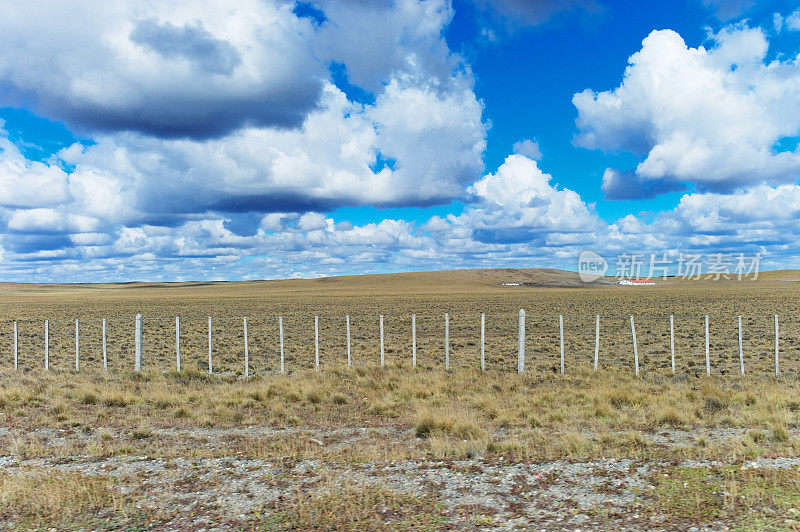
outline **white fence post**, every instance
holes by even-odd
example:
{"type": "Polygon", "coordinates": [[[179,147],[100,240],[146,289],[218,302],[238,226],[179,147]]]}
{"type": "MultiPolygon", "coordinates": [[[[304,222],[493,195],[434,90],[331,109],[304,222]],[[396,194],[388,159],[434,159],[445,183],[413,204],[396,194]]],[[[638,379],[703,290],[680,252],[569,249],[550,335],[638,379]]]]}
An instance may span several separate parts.
{"type": "Polygon", "coordinates": [[[315,316],[314,320],[315,324],[315,370],[318,371],[320,366],[319,361],[319,335],[318,316],[315,316]]]}
{"type": "Polygon", "coordinates": [[[13,355],[14,371],[18,370],[18,330],[17,323],[15,320],[13,323],[13,355]]]}
{"type": "Polygon", "coordinates": [[[416,314],[412,314],[412,368],[416,368],[417,361],[416,330],[416,314]]]}
{"type": "Polygon", "coordinates": [[[742,317],[738,315],[738,339],[739,351],[740,373],[742,375],[744,375],[744,371],[743,348],[743,340],[742,321],[742,317]]]}
{"type": "Polygon", "coordinates": [[[347,349],[347,364],[349,368],[351,365],[351,348],[350,325],[350,318],[349,313],[346,317],[347,349]]]}
{"type": "Polygon", "coordinates": [[[135,371],[140,371],[142,363],[142,318],[140,314],[137,314],[135,321],[135,371]]]}
{"type": "Polygon", "coordinates": [[[599,357],[600,333],[600,317],[599,313],[596,317],[596,339],[595,346],[594,369],[595,373],[598,369],[599,357]]]}
{"type": "Polygon", "coordinates": [[[635,363],[635,374],[638,378],[639,374],[639,363],[637,343],[635,330],[634,317],[630,316],[631,329],[632,333],[633,347],[635,363]]]}
{"type": "Polygon", "coordinates": [[[483,312],[481,315],[481,338],[480,342],[481,342],[480,346],[481,358],[481,371],[485,371],[485,315],[483,312]]]}
{"type": "Polygon", "coordinates": [[[707,376],[710,376],[711,369],[710,364],[709,335],[709,316],[705,314],[705,348],[706,364],[707,376]]]}
{"type": "Polygon", "coordinates": [[[778,376],[779,374],[779,326],[778,315],[774,315],[775,329],[775,375],[778,376]]]}
{"type": "Polygon", "coordinates": [[[674,315],[670,315],[670,344],[671,362],[671,366],[672,374],[676,373],[675,372],[675,359],[674,336],[674,315]]]}
{"type": "Polygon", "coordinates": [[[518,334],[518,373],[523,374],[525,370],[525,313],[524,309],[520,309],[519,313],[518,334]]]}
{"type": "Polygon", "coordinates": [[[565,362],[564,345],[563,322],[563,315],[559,315],[559,321],[560,343],[560,370],[561,374],[565,374],[565,362]]]}
{"type": "Polygon", "coordinates": [[[385,367],[385,362],[384,339],[384,316],[380,314],[379,326],[380,324],[380,363],[381,367],[385,367]]]}
{"type": "Polygon", "coordinates": [[[45,329],[44,333],[45,337],[45,349],[44,366],[46,371],[50,370],[49,369],[49,320],[45,320],[45,329]]]}
{"type": "Polygon", "coordinates": [[[177,372],[181,373],[181,364],[180,341],[180,320],[179,316],[176,316],[175,327],[175,333],[176,355],[176,368],[177,372]]]}
{"type": "Polygon", "coordinates": [[[280,373],[285,375],[284,358],[284,339],[283,322],[282,317],[279,317],[279,331],[280,353],[280,373]]]}
{"type": "Polygon", "coordinates": [[[212,317],[208,316],[208,373],[211,374],[213,373],[213,369],[212,346],[212,317]]]}
{"type": "Polygon", "coordinates": [[[75,321],[75,371],[78,372],[79,370],[79,321],[77,318],[75,321]]]}
{"type": "MultiPolygon", "coordinates": [[[[518,350],[518,373],[525,373],[525,310],[521,308],[519,313],[518,350]]],[[[142,315],[137,313],[135,335],[135,371],[142,371],[142,315]]],[[[775,334],[774,341],[774,360],[775,376],[780,375],[780,338],[779,315],[775,314],[774,319],[775,334]]],[[[706,374],[711,376],[710,349],[710,316],[704,315],[706,374]]],[[[743,347],[743,329],[742,316],[737,316],[740,375],[745,375],[743,347]]],[[[560,365],[561,374],[565,374],[565,344],[563,315],[559,315],[560,365]]],[[[480,326],[480,362],[481,372],[486,370],[485,351],[485,316],[482,312],[480,326]]],[[[670,353],[671,371],[675,375],[675,324],[674,315],[670,315],[670,353]]],[[[600,323],[600,315],[597,313],[595,323],[594,371],[599,369],[600,323]]],[[[180,331],[180,316],[175,317],[175,329],[176,369],[181,372],[180,331]]],[[[450,371],[450,356],[449,313],[445,313],[445,370],[450,371]]],[[[104,370],[108,372],[107,331],[107,321],[104,317],[101,321],[102,327],[102,353],[104,370]]],[[[244,376],[249,377],[249,336],[246,317],[243,318],[245,363],[244,376]]],[[[13,332],[14,369],[19,370],[19,344],[18,321],[13,321],[13,332]]],[[[49,320],[44,320],[44,369],[50,371],[49,350],[49,320]]],[[[75,319],[75,372],[80,371],[80,321],[75,319]]],[[[636,376],[640,374],[638,350],[634,316],[630,316],[636,376]]],[[[212,318],[208,317],[208,337],[209,373],[213,373],[213,351],[212,318]]],[[[416,368],[417,358],[416,314],[412,314],[412,366],[416,368]]],[[[319,317],[315,315],[315,369],[320,370],[319,331],[319,317]]],[[[381,366],[385,366],[385,343],[384,316],[380,314],[380,348],[381,366]]],[[[283,325],[282,317],[279,316],[281,369],[281,374],[285,372],[283,325]]],[[[347,337],[347,354],[348,366],[352,365],[350,319],[349,313],[346,317],[347,337]]]]}
{"type": "Polygon", "coordinates": [[[449,313],[445,313],[445,370],[449,372],[449,313]]]}
{"type": "Polygon", "coordinates": [[[249,378],[249,346],[248,337],[247,318],[243,316],[243,323],[244,345],[244,357],[245,361],[244,376],[249,378]]]}
{"type": "Polygon", "coordinates": [[[107,349],[106,328],[106,320],[104,317],[102,320],[102,349],[103,363],[104,371],[108,371],[107,349]]]}

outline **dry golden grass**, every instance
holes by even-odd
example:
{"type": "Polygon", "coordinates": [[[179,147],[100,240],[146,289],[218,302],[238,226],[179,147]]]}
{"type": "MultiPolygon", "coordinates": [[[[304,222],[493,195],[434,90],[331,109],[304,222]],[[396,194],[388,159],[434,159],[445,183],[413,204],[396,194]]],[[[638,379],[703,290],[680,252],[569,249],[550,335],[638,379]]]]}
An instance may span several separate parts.
{"type": "Polygon", "coordinates": [[[311,493],[303,491],[292,494],[286,500],[274,505],[272,513],[260,523],[258,527],[268,530],[338,530],[351,531],[376,530],[439,530],[444,523],[436,502],[429,497],[415,497],[404,495],[371,485],[350,485],[341,481],[337,482],[329,479],[319,492],[311,493]]]}
{"type": "MultiPolygon", "coordinates": [[[[102,430],[114,433],[94,438],[89,453],[107,456],[141,453],[156,456],[191,456],[312,457],[350,461],[423,457],[427,453],[446,458],[493,454],[521,460],[573,457],[680,457],[741,458],[773,453],[795,456],[800,443],[793,435],[800,427],[800,384],[794,377],[717,377],[707,378],[635,377],[626,372],[584,370],[562,376],[548,372],[519,375],[494,371],[412,371],[402,368],[343,368],[241,379],[144,372],[140,374],[0,374],[0,411],[7,427],[28,431],[47,426],[90,435],[102,430]],[[314,431],[330,431],[351,426],[412,432],[413,442],[402,437],[366,439],[344,447],[320,447],[308,441],[314,431]],[[232,438],[213,448],[202,447],[164,430],[227,429],[268,426],[278,431],[257,440],[232,438]],[[663,431],[679,431],[687,441],[666,447],[648,440],[663,431]],[[720,439],[706,431],[735,431],[735,437],[720,439]]],[[[0,444],[19,457],[86,454],[83,438],[45,444],[30,436],[22,441],[0,436],[0,444]]]]}
{"type": "Polygon", "coordinates": [[[122,496],[107,477],[89,476],[80,473],[38,472],[34,473],[13,474],[5,473],[0,474],[0,519],[18,529],[37,529],[55,527],[62,529],[86,528],[94,523],[103,523],[103,527],[124,526],[135,526],[136,522],[144,518],[144,513],[135,509],[130,499],[122,496]]]}
{"type": "Polygon", "coordinates": [[[655,508],[672,527],[683,527],[691,524],[719,520],[737,523],[738,530],[796,530],[800,516],[800,472],[795,469],[785,470],[758,470],[735,467],[692,468],[676,467],[655,477],[654,501],[655,508]]]}

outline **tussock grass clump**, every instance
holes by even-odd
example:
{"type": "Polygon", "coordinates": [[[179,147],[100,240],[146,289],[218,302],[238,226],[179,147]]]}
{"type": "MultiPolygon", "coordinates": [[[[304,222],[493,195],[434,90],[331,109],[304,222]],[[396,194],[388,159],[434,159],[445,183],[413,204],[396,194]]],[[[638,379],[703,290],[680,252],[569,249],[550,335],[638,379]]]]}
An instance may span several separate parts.
{"type": "Polygon", "coordinates": [[[453,459],[457,460],[468,459],[475,459],[485,454],[488,447],[488,442],[484,439],[477,439],[462,440],[446,437],[434,435],[429,438],[432,455],[438,459],[453,459]]]}
{"type": "Polygon", "coordinates": [[[95,405],[98,401],[98,397],[96,393],[89,391],[83,391],[78,397],[78,403],[85,405],[95,405]]]}
{"type": "Polygon", "coordinates": [[[470,411],[424,409],[418,415],[414,427],[417,437],[424,438],[434,435],[447,435],[462,439],[479,439],[486,435],[485,429],[480,425],[470,411]]]}
{"type": "Polygon", "coordinates": [[[627,407],[642,406],[647,404],[649,400],[648,396],[635,390],[627,389],[620,387],[606,392],[606,399],[614,408],[619,409],[627,407]]]}
{"type": "Polygon", "coordinates": [[[337,405],[342,405],[347,404],[348,400],[347,396],[343,394],[339,393],[336,393],[331,396],[330,400],[332,404],[337,405]]]}
{"type": "Polygon", "coordinates": [[[569,457],[586,456],[593,450],[594,445],[592,441],[577,433],[569,432],[561,437],[560,447],[569,457]]]}
{"type": "Polygon", "coordinates": [[[685,417],[675,409],[670,407],[663,411],[663,413],[659,416],[658,423],[660,425],[666,425],[675,427],[684,425],[686,421],[685,417]]]}
{"type": "Polygon", "coordinates": [[[387,418],[394,418],[398,417],[403,404],[394,397],[388,396],[371,403],[367,409],[367,413],[387,418]]]}
{"type": "Polygon", "coordinates": [[[320,386],[316,386],[312,385],[303,391],[303,400],[311,404],[315,404],[322,403],[325,399],[327,395],[327,390],[320,386]]]}
{"type": "Polygon", "coordinates": [[[193,416],[191,411],[185,407],[182,406],[175,409],[172,413],[173,418],[178,419],[191,419],[193,416]]]}
{"type": "Polygon", "coordinates": [[[128,394],[120,393],[116,392],[112,392],[107,394],[103,396],[102,402],[105,406],[112,407],[124,407],[134,402],[134,397],[128,394]]]}
{"type": "Polygon", "coordinates": [[[23,437],[16,437],[11,443],[9,447],[9,451],[11,455],[20,460],[24,460],[32,456],[32,449],[31,442],[23,437]]]}
{"type": "Polygon", "coordinates": [[[777,424],[773,424],[771,431],[771,439],[775,442],[779,443],[783,443],[788,442],[790,438],[789,433],[785,425],[777,424]]]}
{"type": "Polygon", "coordinates": [[[150,438],[153,434],[150,428],[144,426],[140,426],[132,431],[131,435],[134,439],[139,440],[150,438]]]}

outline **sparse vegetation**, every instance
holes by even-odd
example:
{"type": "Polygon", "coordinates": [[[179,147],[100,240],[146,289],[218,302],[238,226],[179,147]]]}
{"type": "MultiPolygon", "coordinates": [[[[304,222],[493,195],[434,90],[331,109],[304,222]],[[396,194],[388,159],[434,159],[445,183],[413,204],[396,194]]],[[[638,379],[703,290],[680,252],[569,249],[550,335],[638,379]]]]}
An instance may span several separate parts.
{"type": "Polygon", "coordinates": [[[135,509],[131,499],[121,495],[106,477],[84,475],[79,473],[68,473],[31,471],[21,474],[0,473],[0,519],[11,524],[17,529],[38,529],[56,527],[63,529],[76,529],[102,523],[106,526],[135,526],[140,521],[145,522],[145,512],[135,509]]]}
{"type": "MultiPolygon", "coordinates": [[[[411,372],[402,368],[341,368],[330,371],[307,370],[290,375],[255,378],[246,381],[210,378],[188,385],[171,373],[143,373],[134,381],[125,374],[84,374],[68,376],[69,386],[64,386],[65,374],[0,374],[1,413],[7,419],[14,418],[16,427],[59,427],[70,430],[98,428],[131,437],[106,439],[104,453],[114,453],[115,446],[164,457],[187,452],[179,438],[151,437],[162,429],[271,427],[277,429],[292,427],[309,430],[353,426],[412,428],[416,441],[403,455],[422,456],[435,443],[440,450],[448,440],[470,450],[461,454],[450,448],[444,455],[454,458],[477,454],[504,454],[521,459],[589,458],[611,455],[621,457],[746,457],[767,452],[793,455],[800,442],[795,435],[800,426],[800,413],[791,403],[800,393],[800,383],[790,377],[775,379],[720,377],[694,379],[634,377],[624,372],[577,372],[563,376],[540,374],[517,375],[493,371],[411,372]],[[682,433],[685,443],[666,448],[636,434],[682,433]],[[688,439],[694,434],[733,430],[736,437],[701,445],[688,439]],[[90,393],[98,397],[96,403],[85,399],[90,393]]],[[[368,460],[377,447],[356,445],[343,450],[299,449],[300,457],[324,455],[368,460]]],[[[25,445],[0,435],[0,441],[17,454],[32,453],[25,445]]],[[[51,444],[36,451],[65,456],[80,449],[58,448],[51,444]]]]}
{"type": "Polygon", "coordinates": [[[275,505],[272,512],[259,525],[267,530],[334,530],[359,531],[368,530],[439,530],[443,523],[442,511],[431,497],[412,497],[369,485],[351,485],[329,481],[322,494],[313,495],[306,492],[299,492],[275,505]]]}
{"type": "MultiPolygon", "coordinates": [[[[234,479],[260,470],[250,486],[264,484],[283,495],[262,509],[251,502],[230,521],[243,528],[398,528],[412,522],[422,529],[448,528],[453,521],[475,527],[525,513],[522,501],[502,508],[443,506],[438,484],[425,484],[424,498],[382,484],[381,471],[394,464],[417,464],[418,472],[435,465],[456,471],[493,463],[498,469],[553,463],[565,464],[630,462],[625,471],[645,471],[653,488],[636,487],[644,508],[679,526],[704,520],[759,528],[792,518],[794,470],[758,473],[742,467],[750,460],[800,457],[800,342],[788,324],[781,342],[782,374],[772,375],[770,328],[757,328],[757,317],[748,321],[746,376],[739,376],[733,328],[712,329],[712,377],[705,377],[702,330],[687,321],[678,327],[677,375],[669,371],[668,341],[662,321],[642,319],[639,326],[641,377],[635,378],[628,350],[629,328],[614,323],[611,314],[662,314],[676,308],[684,314],[771,314],[796,305],[800,297],[770,281],[745,286],[730,284],[668,284],[632,294],[619,288],[507,290],[493,285],[427,285],[411,294],[400,277],[365,294],[342,280],[181,288],[53,288],[47,296],[27,287],[4,287],[7,304],[0,309],[7,319],[70,313],[123,317],[109,324],[110,373],[101,371],[95,322],[85,318],[82,327],[82,371],[74,374],[71,331],[51,321],[51,372],[42,370],[39,330],[22,326],[21,370],[0,369],[0,448],[16,469],[0,479],[0,497],[5,521],[19,528],[136,526],[139,519],[190,529],[196,516],[215,515],[217,506],[183,508],[185,514],[164,516],[139,507],[155,493],[215,493],[230,468],[234,479]],[[124,317],[137,312],[151,316],[182,315],[183,372],[174,372],[174,320],[145,320],[145,369],[132,373],[132,329],[124,317]],[[215,320],[215,375],[206,374],[205,319],[191,316],[245,316],[249,315],[251,378],[243,379],[239,317],[215,320]],[[569,316],[588,315],[587,322],[568,321],[567,374],[558,372],[557,328],[550,317],[559,312],[569,316]],[[516,375],[516,309],[529,308],[526,374],[516,375]],[[264,315],[286,315],[288,375],[276,374],[276,329],[264,315]],[[94,468],[95,476],[57,469],[97,464],[149,464],[141,477],[94,468]],[[162,491],[130,490],[185,469],[190,462],[201,468],[162,491]],[[476,311],[487,313],[487,372],[479,372],[476,311]],[[322,371],[313,371],[313,341],[306,317],[320,313],[322,371]],[[451,312],[451,372],[444,372],[440,313],[451,312]],[[603,324],[599,372],[592,371],[594,313],[610,316],[603,324]],[[385,313],[387,367],[378,366],[377,326],[369,317],[385,313]],[[418,312],[418,369],[411,369],[408,319],[411,312],[418,312]],[[341,316],[352,314],[353,367],[346,367],[341,316]],[[369,473],[349,485],[337,476],[342,469],[369,473]],[[44,516],[65,504],[72,509],[58,523],[44,516]],[[38,478],[48,495],[26,497],[38,478]],[[700,517],[691,510],[701,504],[710,509],[700,517]],[[119,519],[96,508],[113,508],[119,519]]],[[[506,486],[523,501],[535,491],[525,478],[506,486]]],[[[8,357],[8,332],[0,320],[0,356],[8,357]]],[[[547,486],[549,472],[535,481],[547,486]]]]}
{"type": "Polygon", "coordinates": [[[672,526],[678,527],[718,520],[737,523],[742,530],[794,530],[800,522],[800,471],[795,469],[762,470],[737,467],[701,467],[697,468],[675,467],[660,473],[655,480],[654,499],[658,509],[672,526]]]}

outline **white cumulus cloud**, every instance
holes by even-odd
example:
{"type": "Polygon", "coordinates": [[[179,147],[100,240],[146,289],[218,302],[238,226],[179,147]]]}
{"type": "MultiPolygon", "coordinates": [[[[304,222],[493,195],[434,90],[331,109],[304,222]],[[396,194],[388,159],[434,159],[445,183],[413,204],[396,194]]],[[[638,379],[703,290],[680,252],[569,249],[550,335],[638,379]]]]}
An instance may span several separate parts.
{"type": "Polygon", "coordinates": [[[800,151],[779,151],[776,146],[782,138],[798,136],[800,128],[800,63],[793,59],[766,61],[768,43],[762,30],[741,24],[725,28],[713,36],[712,48],[689,48],[678,34],[670,30],[654,31],[642,42],[642,49],[631,57],[622,82],[616,89],[599,93],[589,90],[576,94],[572,100],[579,112],[577,142],[581,147],[628,151],[643,157],[635,170],[638,186],[646,190],[675,188],[664,183],[690,182],[707,189],[726,191],[762,182],[775,184],[793,182],[800,173],[800,151]]]}

